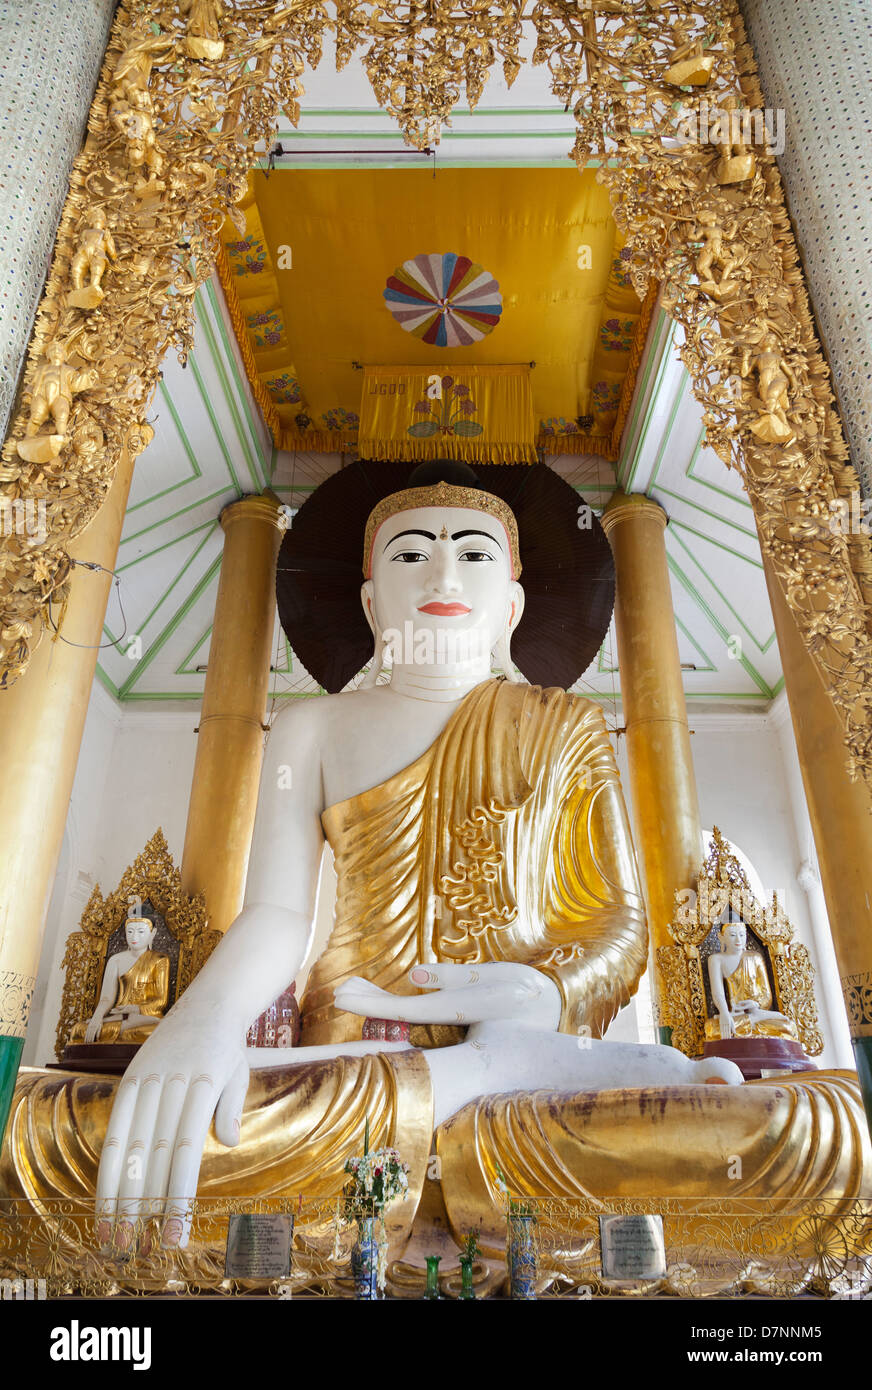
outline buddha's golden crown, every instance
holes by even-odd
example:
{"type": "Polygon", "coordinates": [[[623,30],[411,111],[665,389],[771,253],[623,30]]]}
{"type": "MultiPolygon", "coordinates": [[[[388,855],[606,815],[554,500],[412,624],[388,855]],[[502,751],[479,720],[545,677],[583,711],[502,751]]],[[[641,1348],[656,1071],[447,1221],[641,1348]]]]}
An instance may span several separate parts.
{"type": "Polygon", "coordinates": [[[512,564],[512,578],[517,579],[521,572],[517,524],[514,514],[506,502],[493,494],[477,488],[452,485],[442,481],[434,485],[408,488],[389,495],[381,500],[370,513],[366,526],[363,565],[365,578],[371,577],[373,546],[377,531],[387,519],[403,511],[425,507],[449,507],[474,509],[492,516],[502,525],[508,538],[512,564]]]}

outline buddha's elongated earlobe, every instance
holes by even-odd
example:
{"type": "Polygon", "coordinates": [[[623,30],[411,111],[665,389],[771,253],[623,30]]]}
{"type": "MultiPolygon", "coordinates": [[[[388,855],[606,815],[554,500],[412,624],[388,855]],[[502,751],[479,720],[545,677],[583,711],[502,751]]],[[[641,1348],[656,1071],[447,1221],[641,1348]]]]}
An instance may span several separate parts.
{"type": "Polygon", "coordinates": [[[494,656],[498,665],[509,682],[516,683],[522,683],[522,679],[519,675],[511,659],[511,638],[513,630],[517,625],[523,612],[524,600],[523,591],[518,583],[514,584],[515,594],[509,607],[503,631],[494,649],[494,656]]]}
{"type": "Polygon", "coordinates": [[[374,651],[369,670],[361,682],[359,688],[370,688],[376,684],[383,668],[386,645],[381,630],[378,625],[374,608],[373,582],[367,579],[361,587],[361,599],[365,616],[374,636],[374,651]]]}
{"type": "Polygon", "coordinates": [[[380,630],[376,629],[375,634],[375,647],[370,667],[360,684],[359,688],[369,688],[376,685],[384,665],[384,658],[387,645],[380,630]]]}

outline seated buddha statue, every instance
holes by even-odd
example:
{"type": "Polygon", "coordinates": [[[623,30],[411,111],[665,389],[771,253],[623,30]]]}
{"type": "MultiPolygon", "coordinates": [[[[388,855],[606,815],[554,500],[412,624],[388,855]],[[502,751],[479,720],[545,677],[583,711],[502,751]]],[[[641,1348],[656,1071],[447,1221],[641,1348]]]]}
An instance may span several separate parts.
{"type": "Polygon", "coordinates": [[[843,1157],[833,1162],[817,1113],[835,1100],[823,1093],[781,1105],[789,1144],[773,1118],[772,1092],[756,1093],[728,1058],[691,1059],[672,1047],[604,1041],[605,1029],[634,992],[646,964],[646,925],[618,771],[601,708],[565,690],[596,655],[610,620],[615,577],[601,528],[579,529],[576,492],[549,468],[496,465],[472,470],[442,461],[412,472],[408,465],[349,465],[320,485],[299,511],[279,554],[279,613],[296,655],[329,694],[289,703],[274,722],[267,742],[244,908],[188,988],[145,1042],[120,1081],[22,1072],[0,1167],[0,1192],[37,1201],[49,1192],[97,1202],[99,1240],[127,1250],[138,1218],[158,1218],[165,1246],[187,1246],[192,1197],[301,1194],[333,1200],[343,1187],[343,1162],[369,1140],[398,1148],[411,1169],[407,1196],[388,1210],[389,1237],[408,1242],[435,1145],[450,1224],[499,1237],[501,1172],[515,1193],[547,1196],[674,1191],[692,1175],[693,1191],[733,1193],[722,1154],[744,1154],[743,1193],[828,1191],[856,1180],[863,1117],[854,1094],[844,1100],[843,1157]],[[334,851],[338,890],[332,931],[310,968],[301,1004],[301,1047],[247,1051],[245,1032],[286,981],[297,977],[310,949],[324,840],[334,851]],[[408,1043],[361,1038],[365,1018],[405,1021],[412,1031],[408,1043]],[[371,669],[361,687],[344,689],[368,659],[371,669]]]}
{"type": "Polygon", "coordinates": [[[74,1025],[70,1037],[70,1043],[143,1043],[165,1012],[169,989],[169,959],[151,950],[155,928],[148,918],[130,917],[125,924],[126,949],[111,956],[105,966],[100,995],[95,1011],[88,1021],[74,1025]]]}
{"type": "Polygon", "coordinates": [[[739,921],[727,921],[721,926],[719,934],[720,949],[708,957],[708,970],[712,997],[718,1016],[706,1020],[705,1035],[707,1040],[722,1038],[760,1036],[795,1038],[796,1032],[792,1021],[782,1014],[771,1009],[772,995],[764,961],[759,952],[747,950],[747,928],[739,921]]]}

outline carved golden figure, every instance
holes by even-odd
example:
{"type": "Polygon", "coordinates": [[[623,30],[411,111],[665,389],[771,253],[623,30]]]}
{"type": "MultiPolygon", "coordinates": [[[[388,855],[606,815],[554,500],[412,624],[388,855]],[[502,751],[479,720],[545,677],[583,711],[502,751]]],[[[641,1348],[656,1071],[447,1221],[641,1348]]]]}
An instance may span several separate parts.
{"type": "Polygon", "coordinates": [[[741,922],[727,921],[720,928],[720,951],[709,956],[708,967],[710,985],[717,1016],[708,1019],[705,1028],[705,1039],[758,1036],[796,1038],[796,1031],[790,1019],[771,1008],[772,995],[763,958],[758,952],[747,949],[747,930],[741,922]]]}
{"type": "Polygon", "coordinates": [[[86,1022],[75,1025],[70,1036],[70,1043],[143,1043],[166,1010],[169,992],[169,959],[151,950],[155,928],[147,918],[131,917],[125,924],[127,949],[111,956],[106,964],[98,1004],[92,1017],[86,1022]]]}
{"type": "Polygon", "coordinates": [[[45,360],[36,371],[30,395],[30,415],[25,438],[18,442],[17,450],[20,458],[33,463],[44,463],[56,458],[67,441],[68,424],[74,395],[95,386],[98,372],[92,367],[77,369],[68,363],[66,345],[55,338],[46,347],[45,360]],[[48,434],[40,433],[41,428],[50,418],[54,429],[48,434]]]}
{"type": "Polygon", "coordinates": [[[185,42],[185,50],[193,59],[216,61],[223,55],[225,45],[220,36],[219,22],[223,11],[221,0],[180,0],[179,7],[180,13],[187,16],[188,21],[185,42]]]}
{"type": "Polygon", "coordinates": [[[715,179],[718,184],[725,185],[742,182],[753,177],[756,169],[756,156],[744,142],[739,99],[732,94],[724,99],[721,112],[717,119],[720,125],[721,155],[715,170],[715,179]]]}
{"type": "Polygon", "coordinates": [[[796,390],[798,385],[796,376],[782,354],[780,340],[777,334],[767,325],[756,351],[747,345],[741,359],[740,374],[745,379],[753,369],[758,379],[758,393],[765,410],[751,425],[752,432],[761,440],[771,443],[786,443],[795,433],[786,415],[790,407],[789,386],[796,390]]]}
{"type": "Polygon", "coordinates": [[[78,238],[78,248],[71,262],[71,280],[74,288],[68,297],[68,302],[72,307],[91,309],[100,304],[105,296],[101,281],[110,261],[114,261],[117,256],[115,244],[107,225],[107,218],[104,209],[98,206],[83,217],[78,238]]]}
{"type": "Polygon", "coordinates": [[[133,87],[127,89],[126,94],[117,98],[111,107],[110,116],[113,123],[124,136],[127,142],[126,156],[128,164],[133,171],[144,167],[148,172],[148,179],[139,178],[135,185],[138,193],[162,191],[164,185],[160,178],[164,162],[156,141],[152,106],[148,91],[133,87]]]}
{"type": "Polygon", "coordinates": [[[702,240],[703,245],[696,259],[696,268],[701,288],[714,298],[721,299],[736,289],[736,282],[730,278],[740,263],[733,251],[724,248],[724,238],[731,242],[737,228],[737,220],[733,220],[725,227],[721,227],[716,212],[710,208],[699,213],[696,224],[690,233],[694,240],[702,240]],[[721,270],[720,280],[716,281],[712,273],[715,266],[721,270]]]}

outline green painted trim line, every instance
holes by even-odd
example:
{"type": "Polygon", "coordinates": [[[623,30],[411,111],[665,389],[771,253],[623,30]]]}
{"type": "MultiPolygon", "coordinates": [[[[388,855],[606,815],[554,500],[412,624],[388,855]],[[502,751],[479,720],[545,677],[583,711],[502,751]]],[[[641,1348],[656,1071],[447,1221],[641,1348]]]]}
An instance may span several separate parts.
{"type": "Polygon", "coordinates": [[[674,330],[676,324],[662,308],[658,313],[658,319],[652,340],[651,348],[629,426],[625,433],[627,444],[625,452],[627,460],[636,453],[645,429],[656,394],[654,386],[649,393],[649,384],[652,374],[661,375],[670,329],[674,330]]]}
{"type": "MultiPolygon", "coordinates": [[[[155,642],[151,644],[129,679],[121,688],[121,699],[127,699],[135,682],[139,681],[142,675],[205,590],[213,581],[220,568],[223,551],[215,560],[170,621],[161,632],[155,642]]],[[[159,698],[153,695],[148,698],[159,698]]]]}
{"type": "Polygon", "coordinates": [[[699,484],[708,488],[753,511],[752,504],[744,497],[740,497],[696,474],[693,470],[706,439],[706,430],[703,428],[687,469],[684,475],[699,484]]]}
{"type": "MultiPolygon", "coordinates": [[[[169,392],[163,381],[159,380],[158,389],[166,404],[176,429],[181,444],[192,470],[192,476],[183,478],[169,487],[151,495],[143,500],[127,507],[126,516],[141,508],[149,505],[172,492],[187,485],[203,475],[198,464],[177,410],[169,392]]],[[[128,538],[124,537],[121,542],[122,546],[128,538]]]]}
{"type": "MultiPolygon", "coordinates": [[[[472,116],[543,115],[552,115],[563,114],[563,108],[559,103],[549,106],[525,107],[487,107],[477,106],[473,108],[457,106],[453,108],[452,115],[472,116]]],[[[348,116],[370,118],[392,119],[381,107],[320,107],[307,105],[302,112],[302,116],[309,117],[348,116]]],[[[285,132],[279,132],[280,138],[285,132]]]]}
{"type": "MultiPolygon", "coordinates": [[[[220,308],[217,293],[211,281],[206,281],[199,294],[205,293],[213,321],[224,347],[226,365],[228,365],[236,384],[238,399],[244,413],[253,445],[255,455],[260,465],[264,485],[268,484],[271,475],[255,420],[249,403],[247,382],[240,373],[229,335],[220,308]]],[[[261,420],[263,432],[270,440],[272,458],[275,452],[275,446],[265,422],[258,410],[258,416],[261,420]]],[[[203,308],[202,297],[199,307],[203,308]]]]}
{"type": "Polygon", "coordinates": [[[706,664],[701,670],[712,673],[718,670],[718,668],[689,630],[677,614],[673,614],[676,625],[684,634],[687,639],[702,658],[706,664]]]}
{"type": "Polygon", "coordinates": [[[703,567],[701,561],[683,541],[678,531],[685,530],[702,540],[717,546],[736,558],[741,559],[757,568],[762,569],[761,565],[738,552],[734,551],[677,520],[672,520],[669,528],[674,538],[691,560],[702,572],[711,586],[757,648],[761,654],[765,654],[776,640],[774,626],[771,634],[764,642],[752,633],[746,623],[717,584],[703,567]]]}
{"type": "MultiPolygon", "coordinates": [[[[456,159],[447,160],[437,167],[438,172],[450,169],[533,168],[570,168],[568,154],[560,158],[543,157],[465,160],[456,159]]],[[[293,169],[284,172],[316,171],[320,170],[349,171],[372,167],[364,163],[365,156],[355,162],[340,158],[326,156],[322,159],[305,158],[294,161],[293,169]]],[[[398,170],[412,167],[426,169],[432,165],[431,157],[421,155],[422,164],[417,166],[388,159],[379,159],[377,170],[398,170]]],[[[585,168],[599,168],[601,161],[588,161],[585,168]]],[[[615,167],[616,161],[608,160],[608,167],[615,167]]]]}
{"type": "Polygon", "coordinates": [[[11,1108],[15,1084],[20,1064],[25,1039],[0,1035],[0,1145],[2,1143],[11,1108]]]}
{"type": "Polygon", "coordinates": [[[192,660],[196,653],[210,635],[213,629],[214,623],[210,622],[205,630],[188,652],[174,672],[175,675],[191,675],[198,676],[204,674],[195,670],[188,668],[187,663],[192,660]]]}
{"type": "MultiPolygon", "coordinates": [[[[760,707],[761,719],[768,712],[762,705],[763,696],[752,692],[710,692],[706,691],[692,692],[685,691],[685,699],[689,701],[755,702],[760,707]]],[[[166,691],[140,692],[133,691],[125,696],[125,702],[150,702],[162,700],[197,702],[202,702],[202,692],[166,691]]],[[[601,693],[593,690],[584,691],[584,696],[598,703],[608,705],[621,698],[620,689],[601,693]]],[[[307,699],[326,692],[292,691],[274,691],[275,698],[290,699],[307,699]]]]}
{"type": "MultiPolygon", "coordinates": [[[[741,534],[758,544],[758,533],[750,531],[722,515],[713,512],[693,501],[685,494],[680,494],[660,484],[657,488],[659,492],[671,497],[701,512],[718,523],[736,530],[741,534]]],[[[676,519],[671,518],[674,524],[683,525],[687,529],[692,529],[676,519]]],[[[740,558],[748,558],[738,551],[730,551],[740,558]]],[[[712,537],[705,537],[717,544],[712,537]]]]}
{"type": "Polygon", "coordinates": [[[122,566],[117,567],[117,572],[124,570],[131,569],[136,565],[170,548],[207,527],[214,527],[216,519],[212,518],[169,540],[122,566]]]}
{"type": "MultiPolygon", "coordinates": [[[[243,453],[254,491],[259,493],[267,480],[265,460],[261,459],[259,449],[256,454],[252,449],[243,425],[238,406],[233,394],[227,372],[226,364],[219,353],[214,331],[207,314],[201,312],[198,318],[198,324],[202,329],[206,344],[224,396],[225,403],[231,414],[235,431],[243,453]]],[[[216,419],[211,411],[211,401],[208,406],[215,431],[220,436],[216,419]]],[[[221,448],[229,459],[222,437],[221,448]]],[[[193,357],[193,353],[189,356],[189,362],[193,357]]]]}
{"type": "Polygon", "coordinates": [[[245,496],[245,490],[241,485],[237,476],[232,459],[219,426],[211,401],[205,389],[205,384],[194,354],[193,349],[188,355],[188,365],[191,370],[203,404],[206,410],[213,428],[217,442],[225,463],[226,468],[239,497],[245,496]]]}
{"type": "Polygon", "coordinates": [[[734,558],[739,559],[759,570],[763,569],[762,562],[747,556],[741,552],[710,536],[698,531],[687,523],[675,518],[670,518],[669,529],[675,527],[694,535],[700,539],[715,546],[734,558]]]}
{"type": "MultiPolygon", "coordinates": [[[[632,463],[626,483],[620,483],[623,490],[628,494],[632,493],[634,479],[639,466],[641,455],[651,426],[654,406],[659,394],[663,379],[670,363],[676,325],[674,320],[669,319],[670,329],[663,346],[651,392],[646,405],[639,440],[633,451],[632,463]]],[[[619,462],[617,471],[619,482],[622,464],[619,462]]]]}
{"type": "MultiPolygon", "coordinates": [[[[238,500],[243,495],[238,488],[234,495],[230,496],[230,487],[228,485],[201,497],[195,502],[134,533],[126,539],[130,540],[146,534],[151,531],[163,528],[172,520],[187,513],[217,497],[227,497],[228,504],[234,500],[238,500]]],[[[155,554],[175,543],[175,539],[165,543],[149,553],[155,554]]],[[[199,525],[185,534],[189,535],[200,528],[199,525]]],[[[131,561],[128,568],[137,562],[131,561]]]]}
{"type": "MultiPolygon", "coordinates": [[[[670,571],[703,611],[711,624],[726,645],[730,635],[671,555],[667,554],[667,564],[670,571]]],[[[769,686],[743,653],[739,661],[764,696],[769,699],[773,699],[773,694],[769,686]]]]}
{"type": "Polygon", "coordinates": [[[782,675],[773,687],[773,696],[777,696],[785,686],[784,676],[782,675]]]}
{"type": "Polygon", "coordinates": [[[655,485],[664,456],[673,432],[678,411],[684,401],[688,388],[689,379],[685,376],[681,380],[679,387],[669,413],[666,424],[655,459],[654,468],[645,491],[650,495],[655,485]]]}
{"type": "Polygon", "coordinates": [[[855,1059],[865,1111],[870,1130],[870,1136],[872,1136],[872,1038],[868,1037],[852,1038],[852,1047],[855,1059]]]}
{"type": "Polygon", "coordinates": [[[658,310],[658,318],[651,336],[651,349],[648,355],[638,393],[634,403],[632,413],[625,427],[623,437],[626,442],[626,447],[622,449],[622,458],[615,466],[616,475],[618,474],[622,461],[630,456],[634,447],[632,441],[637,438],[637,426],[646,403],[651,401],[648,395],[648,383],[655,364],[660,361],[662,350],[661,338],[669,319],[663,310],[658,310]]]}
{"type": "MultiPolygon", "coordinates": [[[[461,140],[474,140],[485,141],[512,139],[572,139],[575,132],[574,121],[570,126],[557,130],[502,130],[458,131],[446,129],[441,136],[440,143],[461,140]]],[[[320,130],[315,132],[291,130],[280,134],[280,140],[284,141],[347,140],[354,137],[354,132],[346,130],[320,130]]],[[[389,141],[399,142],[402,138],[401,132],[396,129],[391,131],[358,132],[356,138],[362,138],[368,141],[389,141]]],[[[433,158],[418,151],[422,158],[433,158]]]]}
{"type": "Polygon", "coordinates": [[[96,677],[107,691],[117,700],[121,699],[120,691],[98,662],[95,672],[96,677]]]}
{"type": "MultiPolygon", "coordinates": [[[[184,575],[200,554],[210,538],[219,527],[219,522],[216,520],[191,554],[140,625],[140,629],[144,632],[161,607],[181,580],[184,575]]],[[[137,663],[137,670],[142,663],[137,663]]],[[[133,679],[128,684],[134,683],[133,679]]]]}

